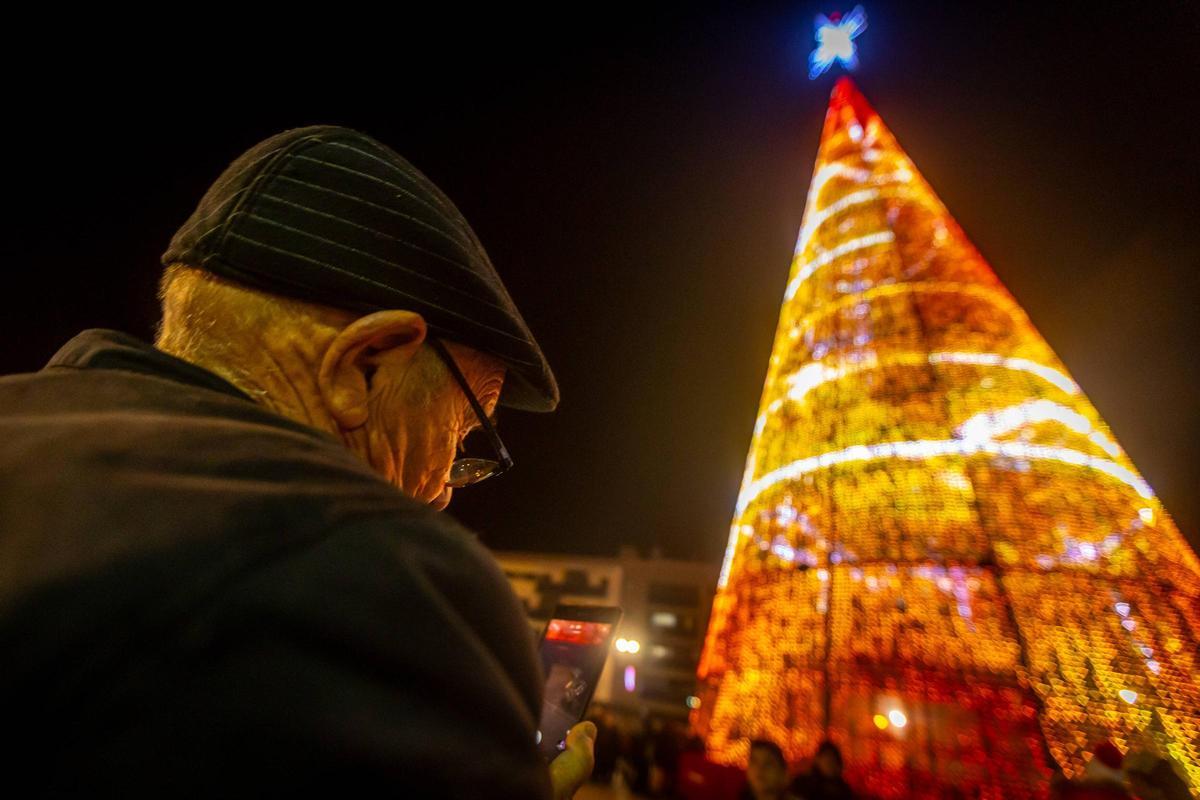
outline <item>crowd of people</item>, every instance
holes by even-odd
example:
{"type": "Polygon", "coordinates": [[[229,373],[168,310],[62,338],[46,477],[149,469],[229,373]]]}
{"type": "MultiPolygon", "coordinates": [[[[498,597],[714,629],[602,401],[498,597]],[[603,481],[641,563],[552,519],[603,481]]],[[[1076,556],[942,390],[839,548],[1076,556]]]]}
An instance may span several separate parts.
{"type": "Polygon", "coordinates": [[[680,760],[687,753],[703,753],[703,742],[698,738],[690,735],[683,721],[640,717],[615,711],[599,705],[593,705],[588,717],[596,724],[595,764],[591,781],[613,786],[619,796],[675,797],[680,760]]]}
{"type": "Polygon", "coordinates": [[[796,776],[792,776],[787,760],[781,748],[770,740],[756,740],[751,743],[749,763],[746,771],[747,784],[741,795],[744,800],[851,800],[857,796],[843,777],[843,762],[840,750],[832,742],[826,741],[820,744],[811,763],[796,776]]]}
{"type": "Polygon", "coordinates": [[[1083,775],[1071,781],[1059,776],[1052,782],[1051,795],[1055,800],[1162,800],[1190,800],[1192,795],[1186,783],[1170,760],[1148,750],[1135,750],[1125,754],[1112,742],[1104,741],[1094,745],[1092,756],[1085,768],[1083,775]]]}
{"type": "MultiPolygon", "coordinates": [[[[719,768],[705,762],[703,741],[691,734],[683,721],[640,717],[597,705],[588,716],[597,726],[593,782],[611,786],[616,798],[675,798],[689,800],[869,800],[854,790],[843,775],[843,757],[835,743],[822,741],[812,758],[798,764],[790,764],[782,748],[772,740],[752,740],[746,771],[719,768]]],[[[1052,800],[1189,800],[1192,796],[1186,783],[1170,760],[1150,751],[1135,750],[1125,754],[1110,741],[1098,742],[1082,775],[1071,780],[1058,773],[1052,780],[1048,791],[1052,800]]],[[[957,800],[971,796],[960,791],[952,796],[957,800]]]]}
{"type": "Polygon", "coordinates": [[[832,742],[823,743],[811,761],[801,765],[798,772],[793,772],[781,748],[773,742],[758,739],[751,744],[749,765],[746,771],[719,768],[705,762],[703,741],[691,733],[683,721],[640,717],[596,705],[588,717],[596,725],[595,764],[591,781],[611,786],[618,798],[644,797],[695,800],[723,797],[751,800],[848,800],[857,796],[842,776],[842,754],[832,742]]]}

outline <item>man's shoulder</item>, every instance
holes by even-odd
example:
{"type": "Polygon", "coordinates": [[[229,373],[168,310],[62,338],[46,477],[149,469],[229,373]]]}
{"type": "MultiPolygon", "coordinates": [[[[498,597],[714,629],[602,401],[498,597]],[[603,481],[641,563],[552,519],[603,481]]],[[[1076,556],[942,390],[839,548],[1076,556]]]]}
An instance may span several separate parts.
{"type": "Polygon", "coordinates": [[[299,789],[354,782],[455,796],[540,797],[547,793],[545,770],[533,746],[541,689],[536,654],[519,605],[486,549],[460,525],[432,514],[387,512],[348,518],[306,538],[283,538],[253,559],[197,581],[217,563],[206,559],[173,571],[182,585],[129,615],[97,617],[62,649],[62,625],[46,633],[48,648],[40,667],[0,679],[0,703],[14,718],[50,732],[70,718],[76,740],[87,742],[86,752],[68,751],[66,773],[87,782],[131,771],[151,785],[167,785],[185,773],[216,792],[221,771],[259,770],[249,785],[299,789]],[[85,654],[82,667],[67,656],[85,654]],[[217,771],[196,774],[198,763],[217,771]]]}
{"type": "MultiPolygon", "coordinates": [[[[17,719],[71,720],[81,705],[100,728],[83,727],[85,737],[110,737],[116,763],[154,753],[178,761],[186,750],[212,751],[214,763],[260,762],[288,768],[271,779],[282,783],[346,772],[382,780],[422,763],[443,776],[469,752],[503,753],[505,780],[526,788],[501,791],[495,796],[540,796],[544,770],[532,746],[542,690],[536,652],[520,606],[495,561],[474,535],[446,516],[407,506],[346,517],[311,533],[249,542],[214,539],[201,551],[184,546],[126,561],[119,570],[85,576],[43,595],[0,629],[17,662],[0,683],[0,705],[17,719]],[[37,699],[36,708],[26,708],[23,698],[37,699]]],[[[467,763],[451,783],[476,787],[454,796],[476,796],[497,773],[491,763],[467,763]]]]}
{"type": "Polygon", "coordinates": [[[390,638],[398,621],[434,613],[442,624],[461,627],[460,634],[478,627],[513,622],[506,614],[520,608],[496,561],[475,535],[445,515],[411,501],[401,501],[392,508],[344,518],[303,536],[282,536],[273,542],[262,542],[258,551],[227,571],[218,590],[206,595],[203,602],[214,607],[293,608],[315,619],[327,614],[339,625],[390,638]]]}
{"type": "Polygon", "coordinates": [[[20,508],[20,516],[1,520],[0,551],[13,577],[8,591],[105,568],[115,561],[182,548],[203,549],[204,542],[254,551],[261,539],[305,539],[344,520],[371,514],[421,516],[423,507],[391,486],[334,436],[278,415],[246,399],[210,389],[117,369],[54,369],[6,379],[0,390],[0,508],[20,508]]]}
{"type": "Polygon", "coordinates": [[[447,517],[432,513],[381,513],[345,520],[305,542],[294,542],[235,579],[187,617],[171,645],[183,664],[207,664],[215,654],[230,653],[239,664],[231,673],[232,680],[254,682],[265,669],[268,683],[284,682],[266,716],[249,724],[267,729],[292,711],[295,698],[303,698],[306,708],[296,719],[319,739],[329,733],[321,727],[335,722],[352,740],[375,742],[388,760],[464,770],[455,780],[483,789],[485,771],[478,765],[463,765],[459,756],[475,748],[466,742],[481,736],[480,749],[502,754],[511,778],[535,787],[542,769],[531,748],[541,700],[541,679],[534,644],[520,605],[493,558],[476,537],[447,517]]]}
{"type": "MultiPolygon", "coordinates": [[[[408,497],[402,496],[386,508],[378,508],[370,513],[340,519],[312,538],[309,543],[296,543],[298,548],[333,553],[345,558],[362,558],[367,570],[346,572],[355,581],[363,581],[377,571],[415,573],[445,591],[473,596],[484,590],[510,597],[511,591],[495,559],[475,534],[444,512],[439,512],[408,497]]],[[[285,561],[291,556],[285,555],[280,558],[285,561]]]]}

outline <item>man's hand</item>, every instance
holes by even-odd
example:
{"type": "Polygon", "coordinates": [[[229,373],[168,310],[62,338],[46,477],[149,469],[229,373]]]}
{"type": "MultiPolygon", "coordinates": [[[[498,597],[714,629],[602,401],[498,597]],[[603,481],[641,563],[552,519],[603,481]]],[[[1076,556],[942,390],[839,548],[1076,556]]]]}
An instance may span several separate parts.
{"type": "Polygon", "coordinates": [[[594,743],[597,733],[595,725],[590,720],[575,725],[568,733],[566,740],[566,749],[557,756],[549,765],[555,800],[570,800],[578,789],[589,779],[594,766],[594,743]]]}

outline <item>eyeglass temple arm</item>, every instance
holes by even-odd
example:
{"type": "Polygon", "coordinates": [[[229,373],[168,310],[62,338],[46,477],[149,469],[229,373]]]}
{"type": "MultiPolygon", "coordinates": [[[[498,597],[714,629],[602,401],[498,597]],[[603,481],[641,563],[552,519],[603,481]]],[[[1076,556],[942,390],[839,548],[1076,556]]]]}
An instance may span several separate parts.
{"type": "Polygon", "coordinates": [[[514,462],[487,415],[475,396],[459,367],[442,342],[436,339],[430,339],[431,343],[440,354],[456,380],[460,385],[469,403],[480,422],[481,427],[498,456],[505,471],[512,467],[514,462]]]}

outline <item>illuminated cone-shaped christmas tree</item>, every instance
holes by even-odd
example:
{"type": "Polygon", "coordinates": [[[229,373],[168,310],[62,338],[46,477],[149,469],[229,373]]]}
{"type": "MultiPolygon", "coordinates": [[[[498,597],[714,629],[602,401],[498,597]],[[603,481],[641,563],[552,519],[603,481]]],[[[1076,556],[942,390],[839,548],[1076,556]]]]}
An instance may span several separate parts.
{"type": "Polygon", "coordinates": [[[1094,743],[1107,737],[1121,747],[1154,747],[1180,764],[1193,786],[1200,786],[1200,563],[1088,399],[853,85],[842,78],[831,99],[699,673],[702,703],[694,718],[714,761],[745,764],[750,738],[772,738],[795,761],[812,755],[821,739],[830,738],[843,750],[849,779],[861,789],[881,797],[942,797],[948,788],[992,798],[1041,797],[1056,763],[1070,777],[1081,773],[1094,743]]]}

